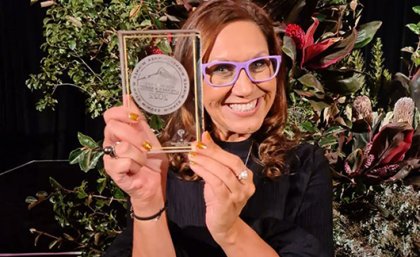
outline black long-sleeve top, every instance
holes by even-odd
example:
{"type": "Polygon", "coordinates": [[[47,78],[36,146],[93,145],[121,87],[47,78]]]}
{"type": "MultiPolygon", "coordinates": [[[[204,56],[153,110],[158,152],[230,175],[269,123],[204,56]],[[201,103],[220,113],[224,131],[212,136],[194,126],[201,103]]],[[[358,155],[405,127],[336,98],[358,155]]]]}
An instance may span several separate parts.
{"type": "MultiPolygon", "coordinates": [[[[263,177],[261,172],[263,167],[251,157],[247,167],[253,171],[256,190],[242,211],[240,217],[249,225],[282,257],[300,256],[333,257],[332,227],[332,190],[329,166],[320,149],[308,144],[303,144],[290,151],[287,162],[289,173],[274,181],[263,177]]],[[[176,251],[178,257],[217,257],[226,256],[222,250],[212,238],[205,224],[205,204],[203,194],[203,181],[190,182],[179,179],[171,170],[168,175],[167,188],[167,214],[169,228],[176,251]]],[[[126,229],[116,239],[103,256],[131,256],[132,244],[132,221],[130,221],[126,229]]],[[[218,142],[220,146],[226,150],[239,156],[245,161],[249,148],[252,143],[251,139],[240,142],[218,142]]]]}

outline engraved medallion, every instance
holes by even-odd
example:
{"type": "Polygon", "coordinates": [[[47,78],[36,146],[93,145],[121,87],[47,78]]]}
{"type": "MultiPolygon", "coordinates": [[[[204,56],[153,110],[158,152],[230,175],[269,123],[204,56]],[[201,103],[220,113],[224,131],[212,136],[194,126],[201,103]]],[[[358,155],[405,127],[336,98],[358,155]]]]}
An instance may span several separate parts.
{"type": "Polygon", "coordinates": [[[135,67],[131,75],[130,85],[132,97],[142,109],[149,113],[157,115],[165,115],[176,111],[183,105],[187,98],[189,90],[189,83],[188,74],[182,64],[178,62],[175,58],[161,54],[154,54],[143,58],[135,67]]]}

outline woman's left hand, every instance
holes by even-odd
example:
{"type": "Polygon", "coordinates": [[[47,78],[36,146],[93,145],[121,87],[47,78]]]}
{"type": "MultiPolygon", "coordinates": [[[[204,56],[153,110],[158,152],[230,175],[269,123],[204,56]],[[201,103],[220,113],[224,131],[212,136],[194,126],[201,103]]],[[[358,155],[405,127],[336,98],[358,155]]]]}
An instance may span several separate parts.
{"type": "Polygon", "coordinates": [[[220,148],[212,139],[208,132],[204,132],[202,138],[202,143],[195,143],[192,147],[196,150],[189,154],[190,164],[191,169],[204,180],[205,184],[204,189],[204,195],[206,206],[206,224],[215,241],[221,244],[232,241],[239,231],[236,230],[240,220],[239,215],[250,197],[255,193],[255,186],[253,182],[253,174],[251,170],[250,171],[239,157],[220,148]],[[238,176],[242,171],[247,171],[247,178],[239,180],[238,176]]]}

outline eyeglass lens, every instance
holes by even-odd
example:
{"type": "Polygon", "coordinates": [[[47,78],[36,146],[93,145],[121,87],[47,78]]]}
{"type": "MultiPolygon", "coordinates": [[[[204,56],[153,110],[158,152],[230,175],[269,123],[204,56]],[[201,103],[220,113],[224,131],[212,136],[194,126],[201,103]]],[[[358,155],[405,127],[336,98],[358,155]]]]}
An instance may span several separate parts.
{"type": "MultiPolygon", "coordinates": [[[[233,84],[237,78],[241,69],[238,64],[231,62],[227,62],[223,63],[218,63],[209,66],[205,69],[205,73],[209,76],[209,82],[215,86],[220,85],[233,84]]],[[[278,62],[277,62],[276,58],[265,57],[267,58],[257,58],[247,63],[245,67],[246,72],[250,79],[254,82],[261,82],[266,81],[270,79],[274,76],[274,73],[277,69],[278,62]]]]}

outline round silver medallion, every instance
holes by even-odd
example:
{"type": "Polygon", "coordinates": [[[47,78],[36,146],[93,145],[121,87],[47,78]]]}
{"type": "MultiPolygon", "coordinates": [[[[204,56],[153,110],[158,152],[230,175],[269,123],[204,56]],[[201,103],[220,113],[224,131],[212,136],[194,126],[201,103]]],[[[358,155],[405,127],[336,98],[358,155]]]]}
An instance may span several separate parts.
{"type": "Polygon", "coordinates": [[[135,67],[131,75],[130,86],[132,96],[140,108],[149,113],[159,115],[164,115],[169,114],[177,110],[183,105],[187,98],[189,90],[189,82],[188,75],[183,65],[174,58],[161,54],[157,54],[155,55],[150,55],[141,60],[135,67]]]}

